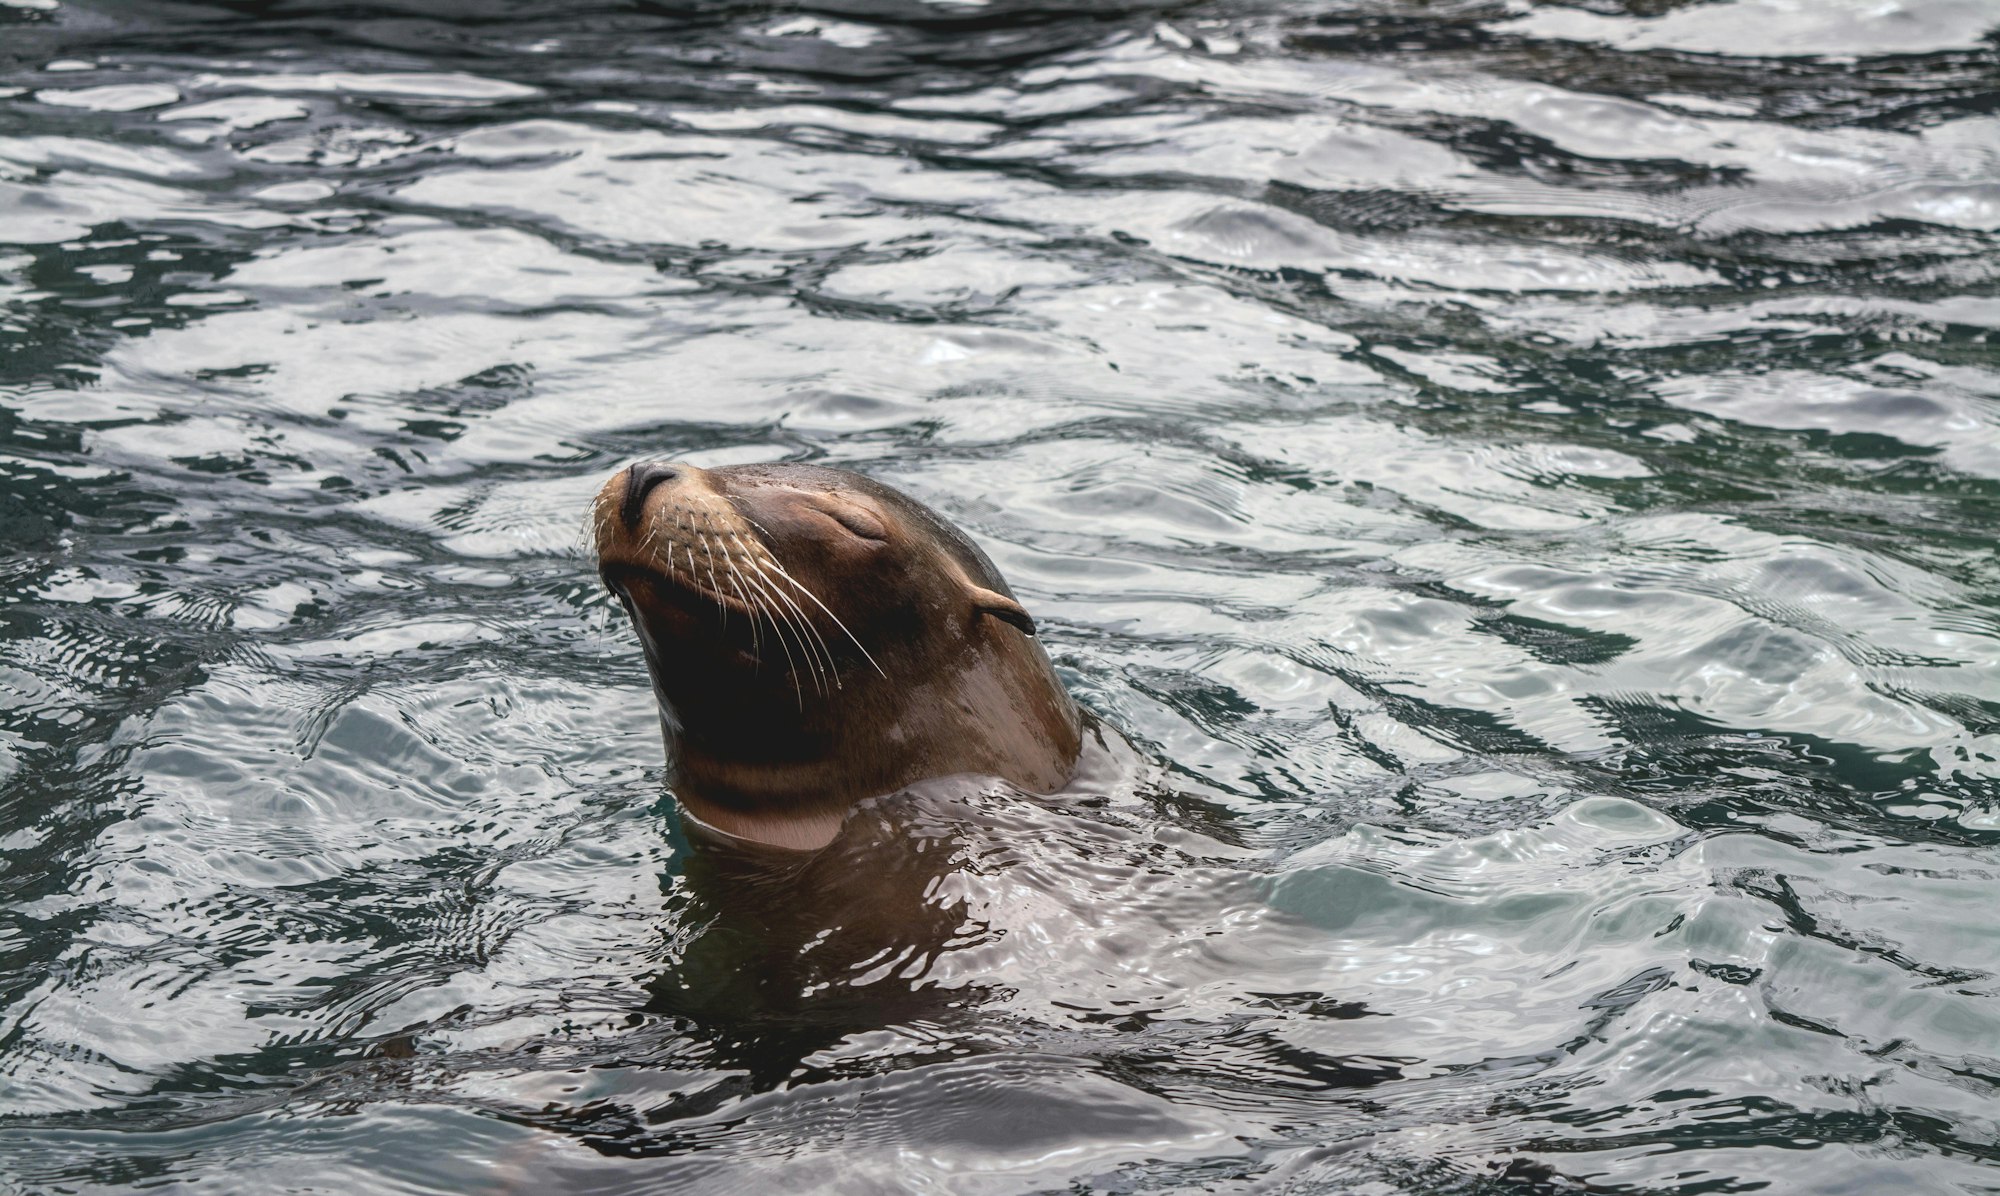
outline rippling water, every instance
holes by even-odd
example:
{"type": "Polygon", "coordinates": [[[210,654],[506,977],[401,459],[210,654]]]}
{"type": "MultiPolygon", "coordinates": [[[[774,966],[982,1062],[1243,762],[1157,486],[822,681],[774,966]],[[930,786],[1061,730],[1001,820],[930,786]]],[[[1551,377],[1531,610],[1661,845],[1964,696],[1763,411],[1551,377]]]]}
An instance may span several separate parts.
{"type": "Polygon", "coordinates": [[[832,0],[817,5],[0,1],[0,1189],[391,1192],[1855,1192],[2000,1190],[2000,351],[2000,15],[1989,0],[1375,0],[1354,4],[832,0]],[[945,785],[862,814],[843,843],[793,876],[748,872],[681,836],[637,645],[579,546],[585,501],[609,470],[648,457],[821,460],[865,470],[950,513],[983,543],[1028,603],[1072,689],[1113,728],[1080,785],[1053,801],[945,785]]]}

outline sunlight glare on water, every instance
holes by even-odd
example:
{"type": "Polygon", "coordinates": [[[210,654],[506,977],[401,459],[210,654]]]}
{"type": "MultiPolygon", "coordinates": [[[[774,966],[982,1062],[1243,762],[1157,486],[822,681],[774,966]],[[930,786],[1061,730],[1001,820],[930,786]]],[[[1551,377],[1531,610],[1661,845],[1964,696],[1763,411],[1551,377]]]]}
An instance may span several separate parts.
{"type": "Polygon", "coordinates": [[[1988,0],[1210,3],[834,0],[823,4],[0,0],[0,1190],[308,1192],[1991,1192],[2000,1181],[2000,554],[2000,14],[1988,0]],[[1107,727],[1077,786],[1050,800],[954,781],[865,809],[821,858],[776,877],[693,848],[668,797],[653,696],[630,626],[598,581],[579,530],[611,471],[655,456],[707,465],[806,459],[858,469],[932,503],[981,542],[1031,610],[1066,682],[1107,727]]]}

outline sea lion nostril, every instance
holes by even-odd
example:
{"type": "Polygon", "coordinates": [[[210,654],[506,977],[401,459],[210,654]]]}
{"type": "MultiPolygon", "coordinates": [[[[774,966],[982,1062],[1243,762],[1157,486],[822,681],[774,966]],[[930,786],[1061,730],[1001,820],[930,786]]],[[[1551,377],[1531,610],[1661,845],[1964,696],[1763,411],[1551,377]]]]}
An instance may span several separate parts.
{"type": "Polygon", "coordinates": [[[658,486],[676,479],[681,471],[673,466],[657,462],[643,462],[630,467],[620,514],[621,519],[628,530],[636,530],[642,517],[645,500],[652,490],[658,486]]]}

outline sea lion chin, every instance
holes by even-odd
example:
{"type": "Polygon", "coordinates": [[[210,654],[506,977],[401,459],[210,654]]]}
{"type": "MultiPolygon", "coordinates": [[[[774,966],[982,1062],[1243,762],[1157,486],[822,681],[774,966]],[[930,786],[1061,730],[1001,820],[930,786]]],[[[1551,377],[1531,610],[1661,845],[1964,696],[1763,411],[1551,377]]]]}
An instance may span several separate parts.
{"type": "Polygon", "coordinates": [[[1081,744],[1081,719],[1036,636],[1036,625],[982,551],[944,518],[894,489],[852,472],[795,463],[707,469],[648,461],[617,472],[599,491],[592,516],[600,573],[638,631],[658,702],[676,796],[691,819],[724,836],[770,847],[816,850],[832,841],[853,805],[930,778],[964,774],[995,777],[1037,794],[1058,791],[1073,774],[1081,744]]]}

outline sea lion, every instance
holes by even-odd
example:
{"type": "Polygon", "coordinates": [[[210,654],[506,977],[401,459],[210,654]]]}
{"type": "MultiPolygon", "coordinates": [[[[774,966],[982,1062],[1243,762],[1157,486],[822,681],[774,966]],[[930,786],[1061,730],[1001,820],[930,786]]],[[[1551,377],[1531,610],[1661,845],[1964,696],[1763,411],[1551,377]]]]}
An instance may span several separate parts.
{"type": "Polygon", "coordinates": [[[593,519],[600,574],[637,629],[654,685],[677,798],[695,823],[724,835],[771,847],[814,850],[831,842],[854,804],[932,778],[963,773],[995,777],[1034,793],[1053,793],[1071,779],[1081,745],[1081,719],[1036,636],[1036,626],[984,553],[947,520],[904,494],[853,472],[799,464],[742,465],[706,470],[678,463],[643,462],[614,474],[596,496],[593,519]]]}

